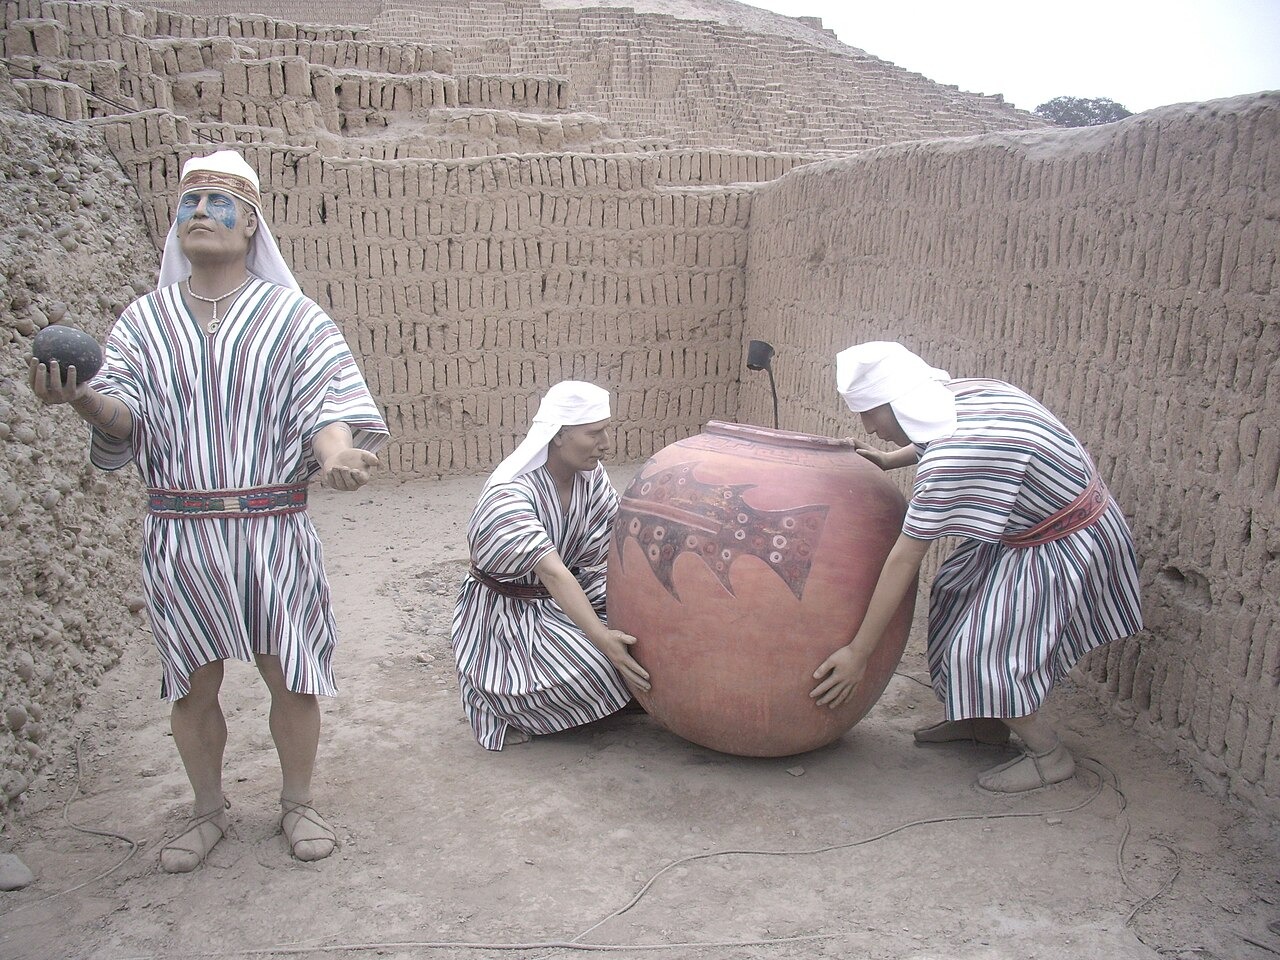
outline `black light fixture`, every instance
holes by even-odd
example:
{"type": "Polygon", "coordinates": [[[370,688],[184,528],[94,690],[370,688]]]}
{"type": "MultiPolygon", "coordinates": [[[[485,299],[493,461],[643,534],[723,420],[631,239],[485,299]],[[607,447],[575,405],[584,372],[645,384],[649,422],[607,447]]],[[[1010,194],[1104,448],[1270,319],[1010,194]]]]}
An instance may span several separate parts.
{"type": "Polygon", "coordinates": [[[773,404],[773,417],[775,430],[779,428],[778,401],[775,381],[771,366],[771,362],[775,352],[771,344],[762,340],[749,340],[746,364],[749,370],[757,371],[764,370],[768,372],[773,404]]]}

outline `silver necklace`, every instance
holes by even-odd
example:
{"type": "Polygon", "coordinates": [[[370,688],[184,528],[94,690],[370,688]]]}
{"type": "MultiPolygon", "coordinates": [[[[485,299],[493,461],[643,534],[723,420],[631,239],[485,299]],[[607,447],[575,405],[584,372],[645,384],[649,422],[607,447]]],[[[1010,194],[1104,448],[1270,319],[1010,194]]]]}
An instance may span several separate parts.
{"type": "Polygon", "coordinates": [[[186,281],[186,290],[189,296],[197,300],[211,304],[213,311],[212,318],[206,328],[208,333],[215,333],[222,323],[218,316],[218,302],[231,297],[240,292],[252,278],[250,274],[237,287],[215,298],[210,298],[195,294],[191,287],[189,277],[186,281]]]}

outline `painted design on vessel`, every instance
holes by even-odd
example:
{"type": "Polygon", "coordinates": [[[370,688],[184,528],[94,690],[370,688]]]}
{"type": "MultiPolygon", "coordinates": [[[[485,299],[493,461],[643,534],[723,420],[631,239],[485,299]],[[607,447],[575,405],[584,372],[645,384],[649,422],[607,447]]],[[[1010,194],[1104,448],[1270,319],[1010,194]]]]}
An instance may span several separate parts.
{"type": "Polygon", "coordinates": [[[694,553],[701,557],[730,595],[735,596],[730,580],[730,567],[739,556],[758,556],[781,578],[797,599],[801,599],[829,506],[815,503],[782,510],[759,510],[747,503],[746,495],[756,484],[707,484],[696,479],[692,462],[662,468],[651,475],[636,478],[623,498],[614,524],[615,556],[621,566],[625,538],[637,540],[655,576],[673,598],[680,599],[672,579],[674,563],[682,553],[694,553]]]}

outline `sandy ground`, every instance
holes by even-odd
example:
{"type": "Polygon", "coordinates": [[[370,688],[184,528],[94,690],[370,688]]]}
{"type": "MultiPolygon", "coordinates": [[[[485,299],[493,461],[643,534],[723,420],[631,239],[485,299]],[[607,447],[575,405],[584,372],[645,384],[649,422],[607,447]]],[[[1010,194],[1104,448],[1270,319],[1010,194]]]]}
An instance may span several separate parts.
{"type": "MultiPolygon", "coordinates": [[[[324,539],[343,642],[338,661],[341,696],[327,704],[315,800],[337,829],[341,847],[329,860],[309,865],[290,860],[277,825],[278,774],[265,720],[264,690],[248,665],[229,667],[224,699],[230,726],[227,779],[234,829],[201,870],[181,877],[161,874],[156,863],[160,838],[179,829],[187,813],[188,789],[167,731],[154,652],[144,637],[94,693],[76,722],[83,737],[79,772],[69,756],[56,783],[32,795],[5,846],[35,870],[37,883],[0,897],[0,958],[381,957],[570,957],[570,948],[507,949],[558,941],[630,945],[615,955],[711,958],[1157,958],[1260,960],[1280,954],[1280,846],[1274,824],[1210,796],[1158,748],[1105,715],[1089,695],[1066,684],[1049,703],[1071,747],[1095,760],[1074,781],[1017,798],[990,797],[972,785],[977,773],[1005,757],[1003,748],[913,746],[909,730],[938,716],[932,693],[922,683],[922,626],[918,621],[898,676],[869,716],[834,745],[801,757],[754,760],[721,755],[683,741],[635,713],[492,754],[477,747],[461,714],[447,638],[451,606],[465,556],[464,524],[482,481],[466,477],[437,482],[377,483],[355,494],[316,491],[312,509],[324,539]],[[75,829],[71,824],[132,837],[140,847],[75,829]]],[[[620,486],[632,470],[613,470],[620,486]]]]}

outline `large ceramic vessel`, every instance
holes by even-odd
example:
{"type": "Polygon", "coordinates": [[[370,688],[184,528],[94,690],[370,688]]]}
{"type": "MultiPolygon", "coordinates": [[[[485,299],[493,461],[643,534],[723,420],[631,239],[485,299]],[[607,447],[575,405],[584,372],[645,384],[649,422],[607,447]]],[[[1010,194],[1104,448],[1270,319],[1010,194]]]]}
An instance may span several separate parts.
{"type": "Polygon", "coordinates": [[[664,727],[693,742],[731,754],[781,757],[829,744],[861,719],[881,695],[902,655],[911,622],[915,590],[911,589],[881,640],[853,697],[834,711],[811,700],[812,673],[829,654],[850,641],[865,612],[882,565],[900,530],[906,503],[894,485],[844,441],[711,420],[701,434],[667,446],[647,462],[624,493],[611,542],[607,591],[609,625],[636,636],[635,657],[651,674],[652,690],[635,694],[647,711],[664,727]]]}

